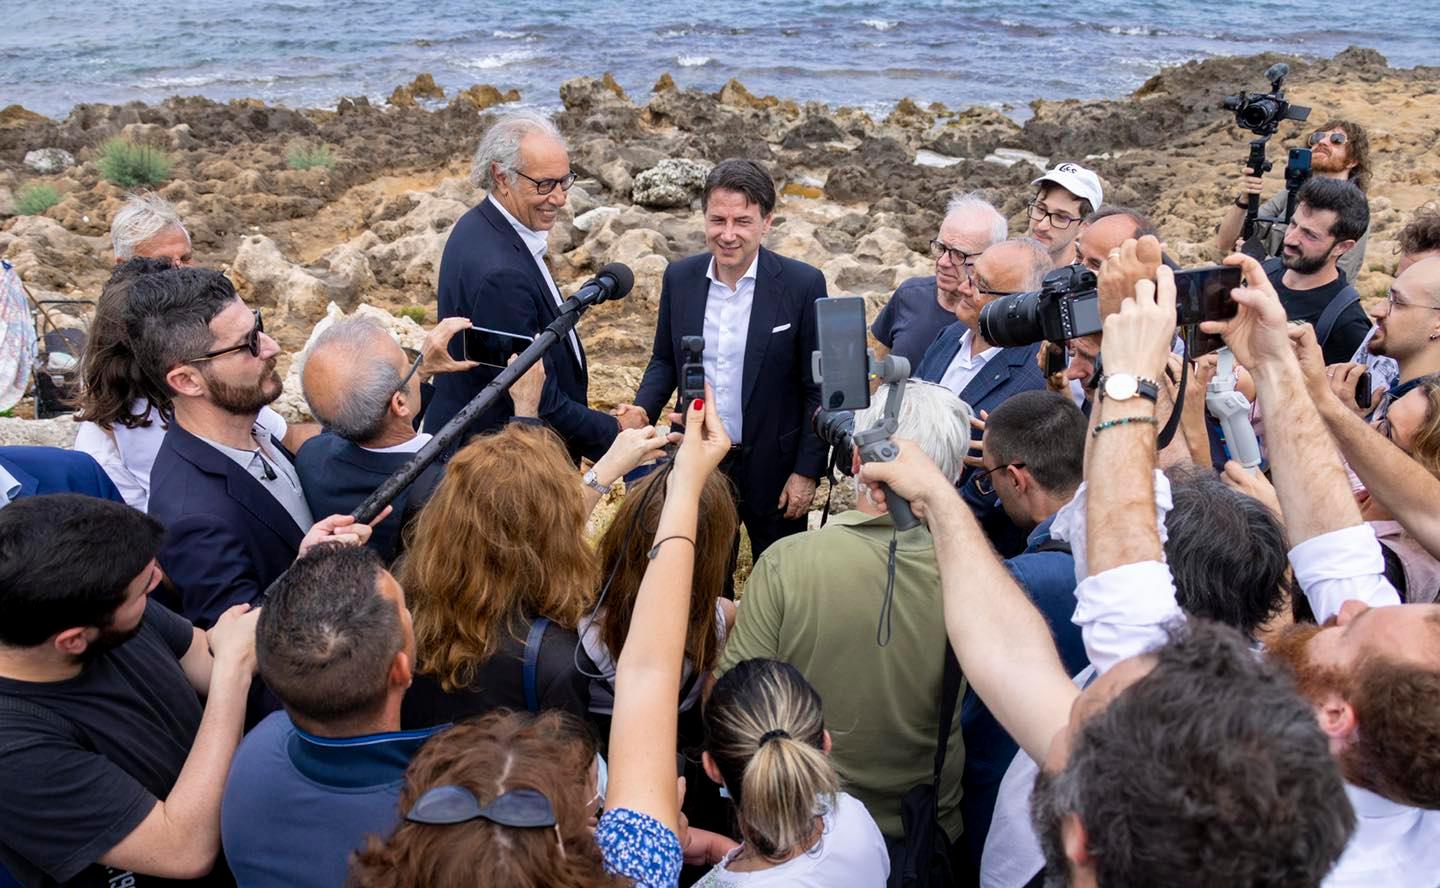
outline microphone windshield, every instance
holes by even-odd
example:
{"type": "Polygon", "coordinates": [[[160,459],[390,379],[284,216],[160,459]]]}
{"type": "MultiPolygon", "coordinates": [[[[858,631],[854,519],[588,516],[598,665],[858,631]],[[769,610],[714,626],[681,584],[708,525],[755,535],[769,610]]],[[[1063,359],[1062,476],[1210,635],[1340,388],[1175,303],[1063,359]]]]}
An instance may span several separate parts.
{"type": "Polygon", "coordinates": [[[601,269],[597,275],[597,280],[609,279],[608,293],[605,299],[620,299],[626,297],[634,286],[634,275],[631,269],[625,264],[616,262],[608,264],[601,269]]]}

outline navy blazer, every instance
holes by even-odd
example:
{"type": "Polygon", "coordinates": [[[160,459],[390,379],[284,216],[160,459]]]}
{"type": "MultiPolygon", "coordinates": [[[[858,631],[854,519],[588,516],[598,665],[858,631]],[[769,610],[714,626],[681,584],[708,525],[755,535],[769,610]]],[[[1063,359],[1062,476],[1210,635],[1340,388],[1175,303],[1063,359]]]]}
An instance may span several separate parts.
{"type": "MultiPolygon", "coordinates": [[[[349,514],[396,471],[414,457],[414,452],[379,453],[367,450],[331,432],[324,432],[307,440],[299,450],[294,462],[312,515],[349,514]]],[[[399,552],[401,531],[409,514],[413,495],[426,499],[443,472],[443,463],[436,461],[392,501],[394,512],[375,527],[367,545],[374,550],[389,564],[399,552]]]]}
{"type": "MultiPolygon", "coordinates": [[[[442,319],[454,316],[468,317],[476,326],[515,334],[536,335],[557,317],[559,313],[550,289],[523,240],[488,197],[463,215],[455,225],[444,247],[439,273],[438,316],[442,319]]],[[[597,460],[609,448],[620,428],[615,417],[588,407],[588,371],[565,336],[547,351],[544,360],[546,383],[538,413],[566,442],[573,460],[583,456],[597,460]]],[[[435,379],[435,397],[426,410],[424,428],[432,433],[438,430],[499,374],[498,368],[478,367],[470,371],[442,374],[435,379]]],[[[467,436],[500,429],[513,414],[513,401],[505,394],[469,426],[467,436]]],[[[461,358],[461,336],[451,343],[452,356],[461,358]]]]}
{"type": "Polygon", "coordinates": [[[12,499],[58,493],[77,493],[124,503],[123,498],[108,476],[94,459],[86,453],[53,447],[33,446],[0,446],[0,464],[21,486],[12,499]]]}
{"type": "MultiPolygon", "coordinates": [[[[170,424],[152,467],[148,512],[167,528],[158,561],[174,588],[158,587],[156,593],[159,600],[203,629],[210,627],[229,606],[254,602],[295,559],[305,532],[261,483],[229,457],[175,423],[170,424]]],[[[272,440],[276,448],[284,452],[278,441],[272,440]]]]}
{"type": "MultiPolygon", "coordinates": [[[[811,417],[820,404],[820,388],[811,375],[811,355],[816,347],[816,301],[827,296],[824,277],[817,268],[761,248],[742,371],[742,443],[748,454],[744,478],[734,478],[743,500],[771,508],[792,472],[817,479],[825,470],[827,446],[811,429],[811,417]]],[[[707,273],[712,255],[705,252],[670,264],[664,273],[652,356],[634,400],[655,421],[676,392],[682,357],[681,336],[702,335],[710,282],[707,273]]]]}
{"type": "MultiPolygon", "coordinates": [[[[983,411],[990,412],[1006,399],[1020,392],[1045,388],[1046,379],[1037,361],[1039,342],[1029,345],[1003,349],[982,368],[959,395],[967,403],[977,417],[983,411]]],[[[957,321],[944,329],[934,343],[928,348],[913,375],[917,379],[938,384],[959,351],[961,338],[968,329],[964,323],[957,321]]]]}

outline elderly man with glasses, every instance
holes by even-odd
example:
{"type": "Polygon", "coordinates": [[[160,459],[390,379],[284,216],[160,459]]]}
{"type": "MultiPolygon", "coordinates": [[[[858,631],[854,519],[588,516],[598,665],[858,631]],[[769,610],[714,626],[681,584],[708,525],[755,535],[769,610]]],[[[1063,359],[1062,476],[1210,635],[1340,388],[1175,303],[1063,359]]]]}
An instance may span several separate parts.
{"type": "MultiPolygon", "coordinates": [[[[527,111],[505,115],[488,129],[477,147],[471,173],[472,185],[489,193],[456,223],[445,246],[439,271],[438,316],[468,318],[477,327],[521,337],[534,337],[557,317],[564,298],[546,261],[548,233],[559,217],[575,178],[564,142],[555,126],[543,115],[527,111]]],[[[599,459],[623,427],[638,427],[647,421],[638,412],[617,416],[588,407],[588,364],[578,331],[573,330],[546,353],[544,360],[546,383],[539,416],[564,439],[573,459],[599,459]]],[[[440,428],[483,389],[500,372],[495,366],[483,365],[462,373],[453,373],[437,378],[434,401],[426,413],[425,428],[432,432],[440,428]]],[[[470,435],[498,429],[515,413],[510,398],[502,397],[469,427],[470,435]]],[[[458,346],[451,348],[452,356],[461,357],[458,346]]]]}
{"type": "Polygon", "coordinates": [[[176,268],[139,276],[132,285],[125,311],[125,326],[139,369],[171,395],[169,424],[152,468],[148,513],[167,527],[158,562],[172,583],[156,589],[158,599],[202,628],[208,628],[232,605],[254,603],[302,550],[322,538],[364,543],[371,529],[339,514],[315,523],[288,450],[258,421],[261,410],[279,397],[284,386],[275,366],[282,350],[265,331],[260,312],[249,309],[220,272],[190,268],[176,268]]]}
{"type": "MultiPolygon", "coordinates": [[[[1347,180],[1363,192],[1367,193],[1372,171],[1368,134],[1362,126],[1351,121],[1332,119],[1307,135],[1305,141],[1311,152],[1311,177],[1347,180]]],[[[1240,187],[1233,204],[1227,207],[1217,234],[1217,244],[1224,255],[1233,252],[1241,233],[1249,196],[1262,194],[1264,187],[1263,179],[1246,166],[1240,178],[1240,187]]],[[[1369,234],[1368,226],[1352,248],[1339,259],[1339,271],[1353,284],[1362,268],[1369,234]]],[[[1286,226],[1278,222],[1262,223],[1256,229],[1268,256],[1281,256],[1283,251],[1286,226]]],[[[1260,206],[1259,219],[1283,219],[1287,201],[1287,192],[1283,188],[1260,206]]],[[[1283,169],[1277,162],[1275,173],[1283,169]]]]}
{"type": "Polygon", "coordinates": [[[975,261],[984,250],[1006,238],[1008,228],[1005,218],[976,191],[951,199],[936,237],[929,242],[935,261],[935,275],[910,278],[902,283],[871,325],[871,331],[879,343],[891,353],[906,358],[916,368],[925,352],[943,330],[955,321],[955,311],[962,284],[973,272],[975,261]]]}

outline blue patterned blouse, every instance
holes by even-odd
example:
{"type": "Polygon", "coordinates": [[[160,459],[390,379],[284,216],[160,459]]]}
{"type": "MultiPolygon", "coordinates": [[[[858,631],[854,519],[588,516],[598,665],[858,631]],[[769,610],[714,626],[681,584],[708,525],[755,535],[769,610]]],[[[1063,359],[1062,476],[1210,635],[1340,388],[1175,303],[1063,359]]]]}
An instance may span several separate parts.
{"type": "Polygon", "coordinates": [[[636,888],[674,888],[678,885],[683,859],[678,836],[651,816],[628,809],[608,809],[601,815],[595,835],[605,864],[609,870],[634,880],[636,888]]]}

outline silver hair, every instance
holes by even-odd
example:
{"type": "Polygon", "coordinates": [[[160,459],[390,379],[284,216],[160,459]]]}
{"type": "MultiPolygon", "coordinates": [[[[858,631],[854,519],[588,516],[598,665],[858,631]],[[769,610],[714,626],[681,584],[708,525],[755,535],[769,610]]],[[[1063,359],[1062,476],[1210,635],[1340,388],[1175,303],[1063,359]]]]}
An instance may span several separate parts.
{"type": "Polygon", "coordinates": [[[519,165],[521,143],[527,135],[538,134],[552,139],[563,147],[566,142],[552,121],[541,113],[531,110],[522,110],[505,114],[487,130],[482,137],[475,153],[470,174],[470,182],[474,188],[493,188],[492,164],[498,163],[503,170],[514,173],[519,165]]]}
{"type": "Polygon", "coordinates": [[[946,221],[960,214],[978,216],[981,223],[986,225],[987,240],[985,247],[1004,241],[1008,236],[1008,223],[1004,216],[978,191],[972,191],[968,193],[953,195],[947,206],[945,216],[946,221]]]}
{"type": "Polygon", "coordinates": [[[1034,291],[1042,288],[1046,274],[1054,268],[1053,258],[1042,243],[1037,239],[1029,237],[1018,237],[1005,242],[1018,245],[1024,249],[1026,264],[1026,276],[1019,285],[1022,291],[1034,291]]]}
{"type": "MultiPolygon", "coordinates": [[[[939,467],[943,474],[953,482],[958,482],[964,468],[963,458],[969,450],[971,408],[949,389],[937,384],[912,379],[907,382],[894,436],[915,442],[921,451],[939,467]]],[[[856,412],[854,428],[858,431],[872,427],[881,419],[892,385],[887,384],[879,387],[872,396],[870,407],[856,412]]]]}
{"type": "Polygon", "coordinates": [[[186,235],[188,241],[189,235],[178,213],[170,203],[154,192],[129,194],[122,208],[116,213],[111,226],[111,237],[115,256],[121,260],[128,260],[134,257],[141,245],[169,228],[177,228],[186,235]]]}
{"type": "Polygon", "coordinates": [[[389,332],[375,320],[364,317],[351,317],[336,321],[319,334],[309,349],[307,361],[325,349],[335,349],[339,358],[349,364],[349,386],[332,400],[336,409],[332,412],[317,404],[302,373],[302,389],[313,416],[331,431],[343,438],[361,444],[373,439],[383,430],[391,399],[401,384],[401,375],[394,366],[376,356],[374,344],[379,337],[390,338],[389,332]]]}

